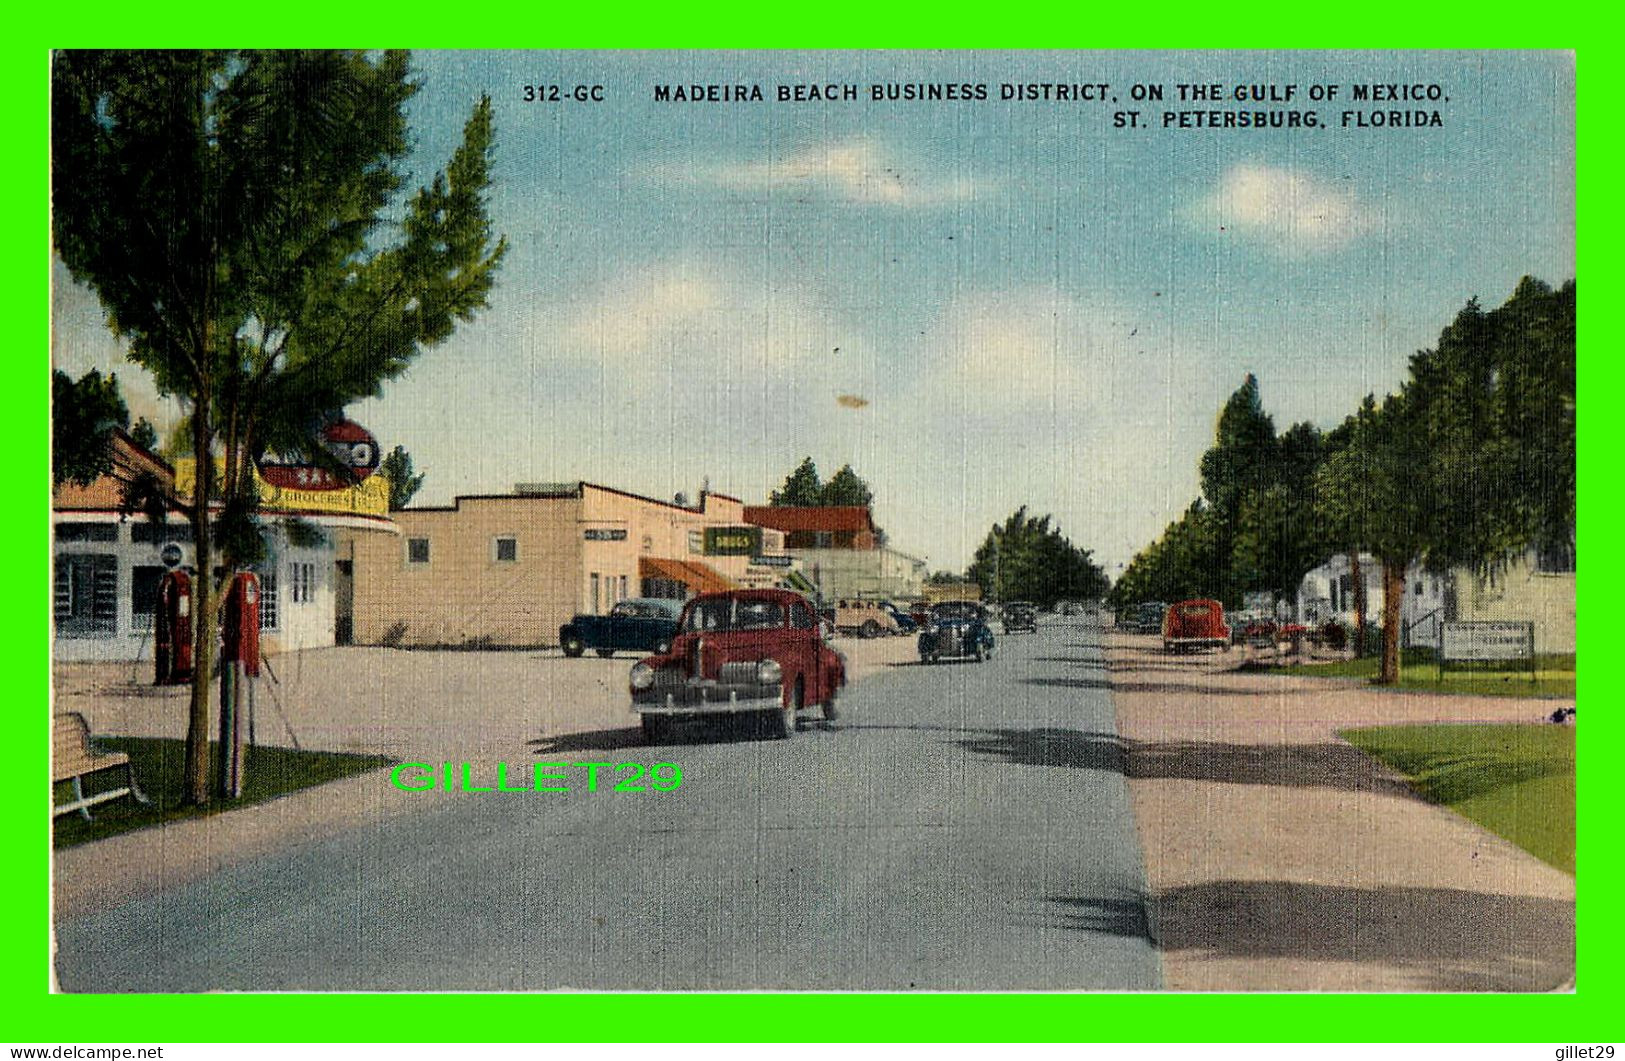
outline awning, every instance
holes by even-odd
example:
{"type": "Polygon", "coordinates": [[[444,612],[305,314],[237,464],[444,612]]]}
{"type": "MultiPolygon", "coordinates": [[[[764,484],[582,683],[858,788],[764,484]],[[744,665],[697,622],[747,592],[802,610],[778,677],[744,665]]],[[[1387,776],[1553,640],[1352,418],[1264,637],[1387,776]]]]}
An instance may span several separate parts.
{"type": "Polygon", "coordinates": [[[817,593],[816,587],[798,571],[790,570],[783,581],[786,586],[816,599],[817,593]]]}
{"type": "Polygon", "coordinates": [[[740,588],[738,584],[704,563],[656,557],[639,557],[639,579],[661,579],[682,583],[695,595],[740,588]]]}

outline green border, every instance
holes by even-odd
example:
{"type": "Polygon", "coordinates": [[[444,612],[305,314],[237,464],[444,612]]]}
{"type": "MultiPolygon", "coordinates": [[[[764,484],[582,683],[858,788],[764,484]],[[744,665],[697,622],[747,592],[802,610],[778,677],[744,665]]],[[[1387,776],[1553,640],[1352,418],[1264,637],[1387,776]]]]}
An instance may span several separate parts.
{"type": "MultiPolygon", "coordinates": [[[[1612,900],[1620,876],[1611,749],[1619,747],[1608,695],[1590,697],[1604,707],[1587,719],[1580,785],[1580,852],[1588,880],[1579,902],[1579,991],[1568,996],[839,996],[788,1005],[777,996],[72,996],[47,994],[43,948],[13,946],[4,970],[8,1041],[224,1041],[257,1039],[479,1041],[627,1038],[692,1039],[1315,1041],[1319,1040],[1607,1042],[1617,1037],[1619,917],[1612,900]]],[[[47,49],[54,45],[350,44],[379,42],[466,47],[1077,47],[1580,48],[1591,106],[1582,202],[1591,204],[1588,291],[1606,285],[1616,244],[1598,228],[1614,229],[1618,181],[1603,155],[1614,155],[1614,35],[1601,16],[1506,5],[1259,6],[1231,5],[1032,9],[1003,6],[910,8],[856,4],[615,7],[607,18],[600,8],[498,3],[470,9],[412,0],[366,10],[301,1],[251,7],[76,4],[26,8],[5,49],[6,122],[20,159],[47,148],[47,49]]],[[[0,737],[23,760],[16,784],[25,797],[4,803],[5,838],[15,867],[1,885],[19,940],[45,944],[48,846],[38,769],[46,743],[43,721],[30,705],[48,696],[48,545],[48,376],[25,349],[49,350],[47,275],[40,253],[48,247],[47,171],[14,161],[5,171],[16,213],[5,227],[11,354],[0,365],[13,413],[13,473],[0,532],[26,583],[0,621],[0,653],[11,693],[0,737]]],[[[1590,550],[1585,613],[1603,612],[1619,581],[1606,551],[1616,540],[1618,457],[1609,416],[1582,417],[1581,476],[1588,484],[1580,531],[1590,550]]],[[[1586,318],[1581,366],[1587,395],[1612,395],[1624,382],[1610,294],[1586,318]]],[[[1583,683],[1590,694],[1620,690],[1619,665],[1600,634],[1583,683]]],[[[436,941],[425,939],[420,957],[432,961],[436,941]]]]}

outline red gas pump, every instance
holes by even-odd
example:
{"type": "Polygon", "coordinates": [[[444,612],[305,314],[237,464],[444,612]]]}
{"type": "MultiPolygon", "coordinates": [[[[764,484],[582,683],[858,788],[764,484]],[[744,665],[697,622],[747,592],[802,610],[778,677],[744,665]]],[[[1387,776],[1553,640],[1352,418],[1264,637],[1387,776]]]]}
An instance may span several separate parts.
{"type": "Polygon", "coordinates": [[[236,575],[227,589],[224,605],[222,663],[241,663],[247,674],[258,677],[260,669],[260,588],[257,576],[250,572],[241,572],[236,575]]]}
{"type": "Polygon", "coordinates": [[[253,690],[260,668],[260,587],[256,574],[244,572],[236,574],[226,591],[223,619],[223,643],[221,661],[218,777],[220,794],[228,798],[240,798],[244,785],[245,733],[252,726],[253,690]]]}
{"type": "Polygon", "coordinates": [[[163,575],[160,583],[158,608],[155,620],[155,685],[184,684],[190,680],[193,671],[192,598],[191,576],[185,571],[171,570],[163,575]]]}

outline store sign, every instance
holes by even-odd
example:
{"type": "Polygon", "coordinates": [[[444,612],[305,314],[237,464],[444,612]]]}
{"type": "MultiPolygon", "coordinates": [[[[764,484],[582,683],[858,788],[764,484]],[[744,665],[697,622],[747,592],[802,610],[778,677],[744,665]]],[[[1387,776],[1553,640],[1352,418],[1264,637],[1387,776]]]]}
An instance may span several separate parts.
{"type": "Polygon", "coordinates": [[[1499,661],[1532,659],[1534,652],[1533,621],[1475,621],[1470,622],[1447,622],[1440,625],[1439,659],[1458,662],[1499,661]]]}
{"type": "MultiPolygon", "coordinates": [[[[280,487],[266,480],[256,469],[253,478],[262,511],[344,515],[388,516],[389,510],[389,482],[385,476],[373,476],[355,485],[340,489],[301,489],[280,487]]],[[[189,499],[194,493],[196,482],[196,463],[191,457],[175,460],[175,487],[177,495],[189,499]]],[[[216,482],[220,482],[224,475],[224,459],[215,458],[216,482]]]]}
{"type": "Polygon", "coordinates": [[[316,465],[307,453],[265,453],[255,463],[266,483],[282,488],[313,491],[349,489],[367,478],[380,466],[379,448],[375,438],[364,427],[347,420],[340,420],[326,425],[319,435],[324,449],[351,473],[352,478],[348,480],[325,467],[316,465]]]}
{"type": "Polygon", "coordinates": [[[622,541],[627,539],[629,533],[623,528],[589,528],[584,530],[584,539],[590,541],[622,541]]]}
{"type": "Polygon", "coordinates": [[[733,527],[705,527],[704,532],[704,554],[714,556],[753,556],[759,554],[761,547],[761,528],[756,526],[737,526],[733,527]]]}
{"type": "Polygon", "coordinates": [[[763,556],[753,556],[750,564],[773,567],[790,567],[793,562],[793,558],[789,556],[767,555],[763,556]]]}

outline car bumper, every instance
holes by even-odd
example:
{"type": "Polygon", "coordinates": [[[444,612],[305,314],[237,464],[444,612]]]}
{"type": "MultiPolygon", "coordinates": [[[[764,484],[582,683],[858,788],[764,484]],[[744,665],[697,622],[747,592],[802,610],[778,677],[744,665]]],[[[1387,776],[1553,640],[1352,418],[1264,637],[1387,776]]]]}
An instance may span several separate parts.
{"type": "Polygon", "coordinates": [[[689,681],[675,685],[656,685],[648,689],[635,691],[632,695],[631,711],[638,714],[677,715],[721,714],[745,711],[758,711],[775,706],[784,697],[780,683],[725,683],[708,681],[689,681]]]}

